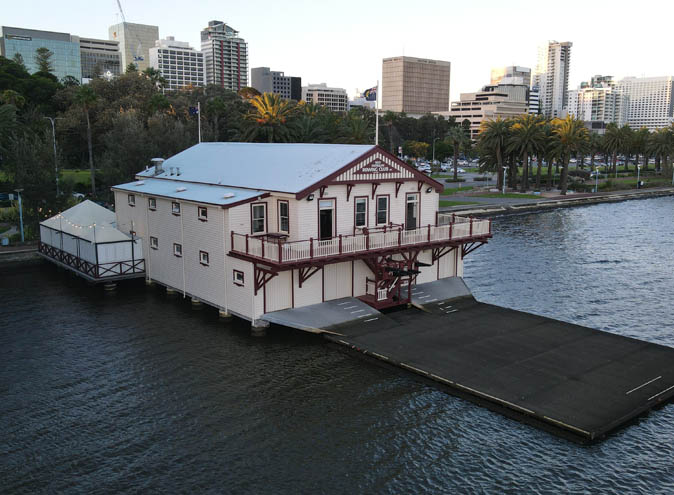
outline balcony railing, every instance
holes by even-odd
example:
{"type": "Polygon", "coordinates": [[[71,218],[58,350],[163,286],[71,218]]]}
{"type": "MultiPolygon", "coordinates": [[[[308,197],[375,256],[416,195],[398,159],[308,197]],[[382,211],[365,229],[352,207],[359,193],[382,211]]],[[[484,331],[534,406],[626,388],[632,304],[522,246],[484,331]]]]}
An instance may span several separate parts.
{"type": "Polygon", "coordinates": [[[449,241],[468,241],[491,236],[491,220],[481,220],[450,215],[438,215],[438,225],[431,225],[407,231],[401,227],[380,231],[351,235],[341,235],[325,240],[313,239],[287,242],[231,232],[231,244],[233,252],[279,264],[300,262],[309,260],[350,255],[372,251],[378,251],[402,247],[437,244],[449,241]]]}

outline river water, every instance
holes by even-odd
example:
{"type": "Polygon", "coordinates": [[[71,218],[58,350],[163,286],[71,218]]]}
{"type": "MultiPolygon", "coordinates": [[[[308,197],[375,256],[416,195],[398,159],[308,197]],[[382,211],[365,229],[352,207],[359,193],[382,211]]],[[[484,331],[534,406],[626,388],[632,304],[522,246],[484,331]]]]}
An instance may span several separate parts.
{"type": "MultiPolygon", "coordinates": [[[[411,377],[356,358],[326,345],[320,338],[276,328],[264,339],[251,338],[245,323],[223,324],[213,310],[194,311],[183,299],[168,299],[162,292],[139,283],[123,284],[115,295],[106,295],[46,264],[0,266],[0,493],[424,493],[674,493],[674,404],[663,407],[595,446],[580,446],[503,417],[418,382],[411,377]]],[[[671,295],[674,290],[674,198],[663,198],[567,209],[495,219],[493,241],[469,255],[465,268],[466,281],[480,300],[553,317],[674,347],[671,295]]]]}

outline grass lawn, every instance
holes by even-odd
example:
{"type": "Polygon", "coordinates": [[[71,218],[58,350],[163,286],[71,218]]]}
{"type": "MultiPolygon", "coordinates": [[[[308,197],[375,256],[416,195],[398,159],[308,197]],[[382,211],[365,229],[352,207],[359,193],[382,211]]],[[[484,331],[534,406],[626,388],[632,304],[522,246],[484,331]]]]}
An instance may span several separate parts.
{"type": "Polygon", "coordinates": [[[503,193],[483,193],[475,195],[475,197],[488,198],[504,198],[527,199],[542,199],[540,195],[527,194],[511,193],[501,194],[503,193]]]}
{"type": "Polygon", "coordinates": [[[86,183],[84,184],[90,183],[90,170],[65,169],[61,169],[61,176],[63,180],[71,180],[75,183],[79,182],[86,183]]]}
{"type": "Polygon", "coordinates": [[[442,195],[451,195],[459,193],[459,192],[463,192],[472,190],[475,186],[461,186],[463,187],[453,188],[448,188],[444,189],[442,195]]]}
{"type": "Polygon", "coordinates": [[[468,205],[479,204],[479,203],[467,201],[454,201],[440,200],[439,202],[439,206],[442,207],[458,206],[463,205],[468,205]]]}

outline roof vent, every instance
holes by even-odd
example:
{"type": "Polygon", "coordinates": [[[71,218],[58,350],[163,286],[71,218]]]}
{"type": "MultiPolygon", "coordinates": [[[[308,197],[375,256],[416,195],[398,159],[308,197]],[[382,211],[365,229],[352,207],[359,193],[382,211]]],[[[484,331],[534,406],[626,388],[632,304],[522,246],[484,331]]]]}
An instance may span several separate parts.
{"type": "Polygon", "coordinates": [[[164,172],[162,166],[164,162],[164,158],[155,158],[151,159],[151,161],[152,166],[153,164],[154,170],[154,175],[158,175],[164,172]]]}
{"type": "Polygon", "coordinates": [[[234,193],[225,193],[223,196],[224,199],[228,199],[236,196],[235,195],[234,193]]]}
{"type": "Polygon", "coordinates": [[[180,168],[178,167],[176,167],[176,175],[180,176],[181,175],[180,168]]]}
{"type": "Polygon", "coordinates": [[[176,190],[176,192],[182,192],[187,190],[187,188],[185,187],[178,187],[176,190]]]}
{"type": "Polygon", "coordinates": [[[174,175],[174,167],[169,167],[171,177],[172,176],[174,175]]]}
{"type": "Polygon", "coordinates": [[[136,186],[141,186],[145,184],[144,181],[139,181],[134,184],[136,186]]]}

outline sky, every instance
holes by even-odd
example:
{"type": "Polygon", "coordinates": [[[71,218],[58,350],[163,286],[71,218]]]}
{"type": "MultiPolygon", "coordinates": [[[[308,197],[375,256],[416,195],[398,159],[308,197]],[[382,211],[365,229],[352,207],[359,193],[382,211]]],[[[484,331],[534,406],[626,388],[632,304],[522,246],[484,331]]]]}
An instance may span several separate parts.
{"type": "MultiPolygon", "coordinates": [[[[382,58],[403,55],[451,61],[450,98],[457,101],[460,93],[476,91],[489,82],[491,68],[508,65],[535,67],[538,44],[551,40],[573,42],[570,75],[570,89],[596,74],[622,76],[657,76],[674,75],[674,65],[672,33],[674,3],[667,0],[613,1],[529,0],[359,1],[346,0],[327,2],[316,0],[252,1],[210,0],[182,1],[164,0],[121,0],[127,21],[159,26],[159,37],[173,36],[200,49],[200,30],[214,19],[229,23],[248,42],[249,67],[268,66],[289,75],[302,77],[302,84],[326,82],[329,86],[344,87],[352,97],[356,91],[374,86],[381,77],[382,58]]],[[[108,26],[121,21],[116,0],[33,0],[20,2],[0,0],[0,25],[66,32],[80,36],[108,39],[108,26]]]]}

